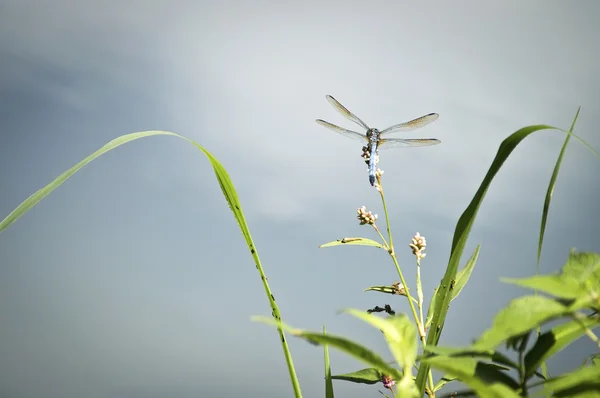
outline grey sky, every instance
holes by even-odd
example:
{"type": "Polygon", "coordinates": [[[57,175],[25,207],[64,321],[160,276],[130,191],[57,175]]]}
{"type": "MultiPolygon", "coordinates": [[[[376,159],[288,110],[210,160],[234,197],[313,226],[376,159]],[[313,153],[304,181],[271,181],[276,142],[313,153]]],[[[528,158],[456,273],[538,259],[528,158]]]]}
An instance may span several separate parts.
{"type": "MultiPolygon", "coordinates": [[[[335,311],[345,307],[367,308],[388,303],[405,312],[405,302],[361,290],[370,285],[391,283],[398,278],[385,252],[359,248],[317,249],[319,244],[345,236],[375,236],[356,223],[355,210],[363,204],[383,216],[377,193],[369,185],[359,145],[315,124],[316,117],[352,128],[324,99],[330,93],[369,124],[381,128],[436,111],[441,119],[413,135],[441,138],[441,146],[381,152],[381,161],[397,247],[404,271],[414,280],[413,262],[407,245],[416,230],[428,238],[428,255],[423,265],[425,291],[429,295],[444,273],[456,221],[476,191],[502,140],[521,126],[542,123],[568,128],[579,104],[582,109],[576,132],[598,150],[600,143],[596,122],[600,109],[599,2],[513,1],[482,5],[473,1],[420,5],[410,2],[169,2],[165,1],[99,2],[0,1],[0,218],[4,217],[26,197],[111,139],[136,130],[165,129],[196,139],[223,163],[233,180],[285,322],[315,330],[326,324],[330,332],[350,336],[386,354],[379,332],[335,311]]],[[[0,236],[0,395],[11,398],[252,396],[273,397],[293,396],[276,331],[250,321],[250,316],[270,314],[256,270],[209,165],[201,153],[181,140],[158,136],[129,144],[93,162],[0,236]]],[[[482,207],[467,249],[468,256],[479,242],[483,248],[472,281],[452,306],[442,339],[444,344],[466,344],[491,324],[494,312],[525,291],[499,283],[500,276],[522,277],[535,273],[536,241],[547,182],[564,136],[554,130],[527,138],[499,173],[482,207]]],[[[541,272],[553,271],[563,264],[570,248],[600,251],[598,160],[575,141],[568,150],[552,203],[541,272]]],[[[296,339],[290,342],[305,397],[323,396],[322,351],[296,339]]],[[[549,366],[555,373],[577,366],[594,345],[583,340],[549,366]]],[[[375,388],[336,383],[338,397],[379,396],[375,388]]],[[[346,373],[364,365],[332,352],[333,373],[346,373]]]]}

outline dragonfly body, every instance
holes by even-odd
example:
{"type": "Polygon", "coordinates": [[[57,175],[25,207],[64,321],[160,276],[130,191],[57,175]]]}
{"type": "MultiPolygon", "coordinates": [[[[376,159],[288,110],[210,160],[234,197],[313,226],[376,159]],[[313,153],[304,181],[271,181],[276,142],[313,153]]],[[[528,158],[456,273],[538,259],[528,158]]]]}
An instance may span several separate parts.
{"type": "Polygon", "coordinates": [[[376,160],[379,140],[380,134],[379,130],[372,128],[367,131],[366,136],[369,141],[369,145],[368,149],[369,153],[369,181],[372,186],[374,185],[376,177],[376,160]]]}
{"type": "Polygon", "coordinates": [[[363,142],[364,147],[364,152],[368,153],[369,175],[369,182],[374,186],[376,178],[376,167],[378,150],[396,147],[414,147],[434,145],[439,144],[439,140],[430,138],[424,139],[381,138],[388,134],[400,131],[410,131],[424,126],[438,119],[439,115],[435,112],[407,122],[391,126],[381,131],[375,128],[371,128],[359,118],[352,113],[331,96],[327,94],[326,98],[335,109],[344,116],[366,130],[365,134],[360,133],[340,127],[320,119],[315,120],[317,123],[347,137],[363,142]]]}

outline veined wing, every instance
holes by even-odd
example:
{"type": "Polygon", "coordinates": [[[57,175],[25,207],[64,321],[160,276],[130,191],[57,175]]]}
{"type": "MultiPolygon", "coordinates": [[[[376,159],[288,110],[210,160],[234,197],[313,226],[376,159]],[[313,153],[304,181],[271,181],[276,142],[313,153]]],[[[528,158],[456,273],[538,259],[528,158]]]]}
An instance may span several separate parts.
{"type": "Polygon", "coordinates": [[[399,147],[414,147],[429,146],[439,144],[441,141],[437,139],[395,139],[381,139],[379,142],[378,149],[385,149],[399,147]]]}
{"type": "Polygon", "coordinates": [[[364,144],[368,143],[367,137],[363,134],[343,128],[320,119],[317,119],[316,122],[321,125],[330,129],[338,133],[350,138],[361,141],[364,144]]]}
{"type": "Polygon", "coordinates": [[[326,98],[333,107],[341,114],[350,120],[354,122],[362,127],[366,130],[370,129],[362,120],[352,113],[340,103],[333,97],[329,95],[326,95],[326,98]]]}
{"type": "Polygon", "coordinates": [[[407,122],[391,126],[381,131],[380,134],[387,134],[400,131],[410,131],[422,127],[431,123],[439,118],[439,114],[435,113],[431,113],[429,114],[407,122]]]}

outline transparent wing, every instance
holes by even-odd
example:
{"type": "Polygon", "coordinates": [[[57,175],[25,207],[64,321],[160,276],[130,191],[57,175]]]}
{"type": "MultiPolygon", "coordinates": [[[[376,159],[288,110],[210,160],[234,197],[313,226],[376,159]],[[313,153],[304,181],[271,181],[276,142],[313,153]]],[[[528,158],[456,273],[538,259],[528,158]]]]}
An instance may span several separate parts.
{"type": "Polygon", "coordinates": [[[414,147],[429,146],[439,144],[441,141],[437,139],[383,139],[379,141],[378,149],[385,149],[399,147],[414,147]]]}
{"type": "Polygon", "coordinates": [[[347,137],[363,142],[363,144],[368,143],[367,137],[363,134],[353,131],[345,129],[320,119],[317,119],[316,122],[321,125],[347,137]]]}
{"type": "Polygon", "coordinates": [[[380,132],[380,134],[387,134],[400,131],[410,131],[422,127],[431,123],[439,118],[439,114],[435,113],[431,113],[421,117],[407,122],[391,126],[380,132]]]}
{"type": "Polygon", "coordinates": [[[333,107],[341,114],[350,120],[354,122],[362,127],[367,130],[371,129],[363,121],[352,113],[340,103],[333,97],[329,95],[326,95],[326,98],[333,107]]]}

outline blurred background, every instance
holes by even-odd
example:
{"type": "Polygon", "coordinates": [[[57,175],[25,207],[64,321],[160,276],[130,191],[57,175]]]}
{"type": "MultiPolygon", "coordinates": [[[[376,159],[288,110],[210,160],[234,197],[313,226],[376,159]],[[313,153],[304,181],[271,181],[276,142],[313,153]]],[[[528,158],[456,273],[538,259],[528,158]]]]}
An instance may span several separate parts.
{"type": "MultiPolygon", "coordinates": [[[[422,265],[424,291],[428,298],[444,274],[456,222],[478,188],[502,140],[517,129],[531,124],[549,124],[568,130],[579,105],[583,108],[575,132],[598,150],[597,116],[600,112],[599,2],[509,1],[495,4],[466,1],[421,5],[410,1],[351,2],[131,1],[0,1],[0,220],[27,197],[110,140],[126,133],[157,129],[173,131],[198,141],[222,162],[234,182],[260,256],[285,321],[297,328],[322,329],[356,339],[390,358],[380,332],[337,310],[347,307],[365,309],[390,303],[397,312],[409,312],[405,299],[362,292],[365,287],[397,281],[394,265],[384,251],[361,247],[318,249],[319,244],[347,236],[377,237],[356,221],[356,208],[364,205],[384,218],[378,194],[369,184],[359,145],[314,123],[317,117],[353,129],[324,99],[329,93],[371,126],[382,128],[436,111],[440,120],[407,136],[439,138],[443,144],[428,148],[394,149],[380,153],[396,248],[405,274],[414,285],[414,259],[407,244],[417,231],[427,238],[427,256],[422,265]]],[[[0,396],[9,398],[204,397],[289,397],[293,395],[276,329],[250,321],[250,316],[272,313],[251,257],[205,157],[187,142],[169,137],[152,137],[122,146],[89,165],[0,235],[0,396]]],[[[495,313],[526,290],[500,283],[499,278],[534,275],[543,198],[565,134],[548,130],[527,138],[514,152],[495,179],[480,210],[462,264],[480,243],[482,253],[469,283],[451,307],[440,344],[467,345],[490,325],[495,313]]],[[[540,272],[550,273],[563,265],[571,248],[600,251],[598,159],[572,139],[559,176],[550,212],[540,272]]],[[[289,338],[304,397],[324,396],[323,349],[289,338]]],[[[553,375],[577,367],[595,346],[584,338],[548,364],[553,375]]],[[[335,382],[338,397],[378,396],[382,387],[335,382]]],[[[362,368],[362,364],[332,350],[332,371],[339,374],[362,368]]]]}

